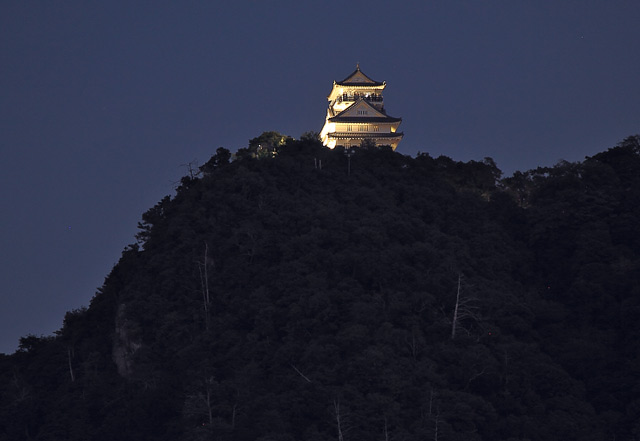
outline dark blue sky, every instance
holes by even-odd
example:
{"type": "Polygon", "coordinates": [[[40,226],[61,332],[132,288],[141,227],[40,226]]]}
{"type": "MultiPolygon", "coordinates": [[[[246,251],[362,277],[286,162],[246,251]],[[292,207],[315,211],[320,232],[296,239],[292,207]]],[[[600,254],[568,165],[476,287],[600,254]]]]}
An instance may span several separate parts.
{"type": "Polygon", "coordinates": [[[635,1],[321,1],[148,2],[116,1],[5,2],[0,13],[0,195],[2,227],[0,234],[0,352],[13,352],[22,334],[49,334],[60,327],[65,312],[87,304],[127,244],[132,243],[140,215],[172,190],[190,162],[205,163],[219,145],[234,150],[262,132],[273,129],[292,136],[321,129],[332,81],[344,79],[359,61],[363,72],[378,81],[386,80],[385,103],[389,114],[402,117],[405,136],[397,151],[414,156],[418,151],[465,160],[493,157],[506,174],[564,160],[576,161],[612,146],[627,136],[640,132],[640,2],[635,1]]]}

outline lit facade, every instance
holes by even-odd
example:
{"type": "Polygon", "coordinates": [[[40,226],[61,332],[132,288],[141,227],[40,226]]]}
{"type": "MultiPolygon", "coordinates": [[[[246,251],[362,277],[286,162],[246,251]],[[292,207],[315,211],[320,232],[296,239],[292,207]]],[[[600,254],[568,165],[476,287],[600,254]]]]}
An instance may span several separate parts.
{"type": "Polygon", "coordinates": [[[385,112],[382,92],[386,86],[386,82],[377,82],[362,73],[358,65],[355,71],[342,81],[338,82],[334,81],[332,89],[328,97],[329,102],[325,124],[320,134],[321,139],[324,145],[330,148],[334,148],[340,145],[346,147],[360,146],[363,141],[368,140],[373,141],[377,145],[389,145],[395,150],[403,135],[398,129],[402,119],[389,116],[385,112]]]}

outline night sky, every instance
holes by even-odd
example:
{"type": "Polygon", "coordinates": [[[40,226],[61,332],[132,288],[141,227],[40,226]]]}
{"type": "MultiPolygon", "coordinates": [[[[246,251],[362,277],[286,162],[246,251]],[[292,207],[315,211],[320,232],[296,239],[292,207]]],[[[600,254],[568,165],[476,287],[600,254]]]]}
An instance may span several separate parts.
{"type": "Polygon", "coordinates": [[[188,163],[204,164],[220,145],[234,151],[264,131],[273,130],[296,137],[322,128],[332,81],[345,79],[359,61],[362,71],[375,80],[386,81],[385,106],[390,115],[404,118],[400,129],[406,134],[397,151],[414,156],[419,151],[466,161],[491,156],[505,173],[555,164],[559,160],[577,161],[617,144],[625,137],[640,132],[640,1],[321,1],[150,2],[126,1],[82,1],[4,1],[0,10],[0,258],[0,352],[14,352],[20,336],[48,334],[60,328],[65,311],[87,305],[127,244],[135,242],[136,225],[143,212],[174,190],[188,163]]]}

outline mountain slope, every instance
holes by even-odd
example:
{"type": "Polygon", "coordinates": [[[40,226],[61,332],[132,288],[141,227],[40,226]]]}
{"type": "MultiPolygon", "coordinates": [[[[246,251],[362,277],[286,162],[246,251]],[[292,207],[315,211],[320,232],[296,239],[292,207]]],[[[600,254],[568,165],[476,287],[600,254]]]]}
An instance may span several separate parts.
{"type": "Polygon", "coordinates": [[[500,173],[492,161],[462,163],[421,154],[414,159],[383,149],[358,149],[351,159],[351,174],[343,151],[323,149],[313,138],[287,142],[272,155],[228,162],[228,153],[221,148],[196,177],[185,177],[173,198],[167,197],[143,215],[138,245],[129,246],[87,309],[69,312],[56,338],[25,337],[17,354],[0,359],[3,399],[0,432],[7,439],[189,439],[268,440],[389,439],[505,440],[604,439],[614,434],[631,438],[637,413],[633,396],[621,388],[634,372],[636,336],[638,243],[631,224],[638,221],[635,159],[640,155],[632,140],[579,164],[566,164],[514,176],[497,186],[500,173]],[[623,380],[606,379],[612,363],[623,380]],[[613,280],[617,283],[608,298],[603,292],[613,280]]]}

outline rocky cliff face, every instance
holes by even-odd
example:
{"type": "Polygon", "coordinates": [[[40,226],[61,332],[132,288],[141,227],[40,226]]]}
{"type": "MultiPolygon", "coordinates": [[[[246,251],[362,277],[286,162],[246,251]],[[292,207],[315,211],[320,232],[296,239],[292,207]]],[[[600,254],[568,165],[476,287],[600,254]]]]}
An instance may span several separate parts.
{"type": "Polygon", "coordinates": [[[112,358],[117,367],[118,373],[125,378],[130,378],[133,372],[133,358],[136,352],[140,349],[142,345],[138,336],[137,326],[130,320],[126,316],[126,304],[120,304],[116,313],[115,328],[115,333],[112,352],[112,358]]]}

